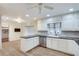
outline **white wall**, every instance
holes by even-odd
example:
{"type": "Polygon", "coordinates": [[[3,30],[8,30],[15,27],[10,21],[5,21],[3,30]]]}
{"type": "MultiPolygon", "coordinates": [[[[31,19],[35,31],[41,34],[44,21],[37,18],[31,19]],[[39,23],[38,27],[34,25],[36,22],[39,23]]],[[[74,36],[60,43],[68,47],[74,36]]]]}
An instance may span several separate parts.
{"type": "Polygon", "coordinates": [[[2,31],[1,26],[1,16],[0,18],[0,50],[2,47],[2,32],[1,29],[2,31]]]}
{"type": "Polygon", "coordinates": [[[47,25],[49,23],[53,23],[54,20],[51,18],[47,19],[39,20],[37,22],[37,30],[48,30],[47,25]]]}
{"type": "MultiPolygon", "coordinates": [[[[47,19],[39,20],[38,19],[37,25],[37,29],[40,30],[47,30],[49,35],[55,35],[54,29],[49,29],[47,26],[48,23],[53,23],[60,22],[61,21],[61,17],[56,17],[47,19]]],[[[59,28],[57,28],[58,30],[56,31],[59,31],[59,28]]]]}
{"type": "Polygon", "coordinates": [[[32,35],[36,34],[36,28],[35,30],[34,26],[26,26],[22,29],[24,29],[23,32],[23,36],[32,35]]]}
{"type": "Polygon", "coordinates": [[[45,20],[38,20],[37,23],[37,30],[47,30],[47,25],[45,24],[47,24],[46,20],[47,22],[46,18],[45,20]]]}
{"type": "Polygon", "coordinates": [[[61,21],[61,17],[52,17],[52,18],[40,20],[39,19],[37,23],[38,27],[37,25],[38,29],[45,29],[43,30],[47,29],[47,24],[49,23],[53,23],[60,22],[61,21]]]}
{"type": "Polygon", "coordinates": [[[30,22],[20,23],[9,21],[3,21],[2,24],[3,27],[8,27],[9,29],[9,40],[12,41],[20,39],[21,36],[25,36],[29,34],[28,33],[30,34],[36,33],[36,28],[34,24],[36,23],[30,22]],[[30,32],[26,30],[27,25],[28,26],[33,26],[33,32],[34,33],[31,33],[32,31],[30,32]],[[16,28],[21,28],[21,32],[14,32],[15,27],[16,28]]]}
{"type": "Polygon", "coordinates": [[[18,40],[22,35],[22,30],[23,32],[22,25],[21,24],[13,22],[2,22],[2,26],[4,27],[8,27],[9,29],[9,41],[11,41],[18,40]],[[16,28],[21,28],[21,32],[14,32],[15,27],[16,28]]]}
{"type": "Polygon", "coordinates": [[[37,25],[35,21],[29,21],[31,22],[26,22],[22,24],[22,26],[23,32],[22,30],[23,35],[21,36],[33,35],[33,34],[37,34],[37,25]]]}

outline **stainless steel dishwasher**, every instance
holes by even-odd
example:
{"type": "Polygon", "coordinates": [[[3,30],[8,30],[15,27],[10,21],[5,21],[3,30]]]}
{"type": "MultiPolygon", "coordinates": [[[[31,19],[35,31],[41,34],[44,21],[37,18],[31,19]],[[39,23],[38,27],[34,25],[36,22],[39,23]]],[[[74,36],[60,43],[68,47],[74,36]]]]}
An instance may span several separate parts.
{"type": "Polygon", "coordinates": [[[39,36],[39,40],[40,46],[45,47],[46,47],[46,41],[48,33],[48,31],[44,30],[40,30],[42,31],[38,31],[39,36]]]}

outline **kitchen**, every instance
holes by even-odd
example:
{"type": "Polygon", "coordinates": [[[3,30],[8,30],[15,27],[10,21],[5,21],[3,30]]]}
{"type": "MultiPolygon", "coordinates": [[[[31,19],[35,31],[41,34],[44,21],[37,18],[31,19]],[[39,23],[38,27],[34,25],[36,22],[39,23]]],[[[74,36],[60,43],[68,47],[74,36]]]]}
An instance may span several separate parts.
{"type": "MultiPolygon", "coordinates": [[[[48,3],[46,4],[40,3],[33,4],[29,3],[31,4],[24,3],[26,4],[22,3],[24,4],[19,4],[15,3],[17,4],[0,4],[1,8],[2,6],[3,8],[1,19],[2,23],[1,21],[1,26],[4,28],[8,28],[8,37],[7,35],[8,39],[8,43],[10,42],[16,41],[19,40],[20,42],[19,47],[20,45],[20,49],[19,50],[25,54],[26,53],[29,51],[31,51],[36,48],[41,49],[37,47],[39,47],[50,50],[58,51],[64,54],[66,54],[70,56],[79,56],[79,28],[79,4],[72,3],[72,4],[69,3],[65,4],[59,3],[57,4],[51,3],[52,4],[48,3]],[[34,6],[34,9],[32,9],[32,6],[34,6]],[[15,7],[12,7],[13,6],[15,7]]],[[[42,49],[38,51],[41,53],[41,52],[44,52],[44,50],[42,51],[42,49]]],[[[10,43],[11,47],[13,48],[13,47],[10,43]]],[[[50,55],[48,52],[47,55],[50,55]]],[[[6,33],[1,33],[4,34],[6,33]]],[[[16,43],[15,46],[17,45],[16,43]]],[[[39,53],[38,54],[36,55],[39,55],[39,53]]],[[[5,37],[4,35],[3,37],[5,37]]],[[[1,46],[3,46],[2,44],[1,46]]]]}
{"type": "Polygon", "coordinates": [[[79,30],[78,32],[79,22],[78,24],[79,20],[77,19],[79,19],[78,15],[79,17],[79,11],[75,12],[73,12],[65,14],[66,15],[61,15],[55,16],[51,18],[43,20],[39,20],[38,22],[39,28],[38,26],[39,31],[35,34],[30,36],[30,35],[23,37],[22,36],[23,40],[21,40],[21,44],[22,42],[21,48],[22,49],[24,49],[22,51],[26,52],[27,51],[39,45],[42,45],[42,47],[49,48],[49,49],[53,49],[67,53],[73,55],[79,55],[78,48],[79,50],[79,45],[78,47],[79,43],[79,30]],[[23,45],[26,44],[27,45],[31,45],[29,44],[31,43],[32,43],[33,42],[33,44],[37,44],[34,46],[28,48],[28,50],[26,46],[22,46],[23,45]],[[31,42],[29,43],[23,43],[25,42],[29,41],[28,40],[33,40],[32,42],[30,41],[28,42],[31,42]],[[40,24],[41,22],[41,26],[40,24]]]}

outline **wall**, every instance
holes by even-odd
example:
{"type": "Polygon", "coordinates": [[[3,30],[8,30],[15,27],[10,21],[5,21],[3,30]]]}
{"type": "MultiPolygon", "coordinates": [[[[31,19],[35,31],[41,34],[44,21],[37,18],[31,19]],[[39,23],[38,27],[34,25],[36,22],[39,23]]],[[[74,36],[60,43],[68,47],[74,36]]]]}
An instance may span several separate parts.
{"type": "Polygon", "coordinates": [[[23,36],[32,35],[36,34],[36,28],[35,30],[34,26],[27,26],[22,29],[24,29],[23,32],[23,36]]]}
{"type": "MultiPolygon", "coordinates": [[[[53,23],[60,22],[61,21],[61,17],[55,17],[53,18],[46,19],[40,20],[38,20],[37,25],[38,25],[37,28],[39,30],[47,30],[49,35],[55,35],[54,29],[49,29],[47,25],[49,23],[53,23]]],[[[59,28],[57,28],[58,30],[56,31],[59,31],[59,28]]]]}
{"type": "Polygon", "coordinates": [[[62,30],[65,31],[79,31],[79,13],[73,13],[75,14],[70,14],[62,16],[62,30]]]}
{"type": "Polygon", "coordinates": [[[29,32],[31,34],[30,32],[26,30],[26,27],[29,26],[33,26],[34,30],[33,34],[34,33],[36,33],[36,32],[35,28],[36,30],[35,24],[37,23],[31,22],[20,23],[9,21],[3,21],[2,24],[3,27],[8,27],[9,29],[9,41],[12,41],[20,39],[21,36],[27,36],[26,32],[27,34],[29,32]],[[14,32],[15,27],[16,28],[21,28],[21,32],[14,32]]]}
{"type": "MultiPolygon", "coordinates": [[[[72,36],[78,36],[79,34],[79,12],[75,13],[72,13],[58,16],[53,17],[48,19],[40,20],[38,23],[38,29],[43,29],[41,30],[45,29],[43,30],[48,30],[47,25],[49,23],[62,22],[62,25],[61,32],[62,30],[61,35],[64,35],[69,36],[67,35],[72,36]]],[[[53,33],[53,28],[52,31],[53,33]]],[[[52,35],[53,35],[53,34],[52,33],[52,35]]]]}
{"type": "Polygon", "coordinates": [[[33,34],[37,34],[37,22],[35,21],[29,21],[31,22],[26,22],[22,24],[23,33],[22,31],[23,35],[21,36],[33,35],[33,34]]]}
{"type": "Polygon", "coordinates": [[[45,20],[38,20],[37,23],[37,30],[47,30],[47,24],[46,26],[47,22],[47,19],[43,19],[45,20]]]}
{"type": "Polygon", "coordinates": [[[53,20],[53,18],[48,18],[50,19],[46,19],[38,20],[37,23],[37,30],[48,30],[47,25],[48,23],[52,23],[57,21],[53,20]]]}
{"type": "Polygon", "coordinates": [[[67,36],[79,36],[79,12],[77,13],[68,14],[63,16],[62,17],[62,35],[67,36]]]}
{"type": "Polygon", "coordinates": [[[63,31],[62,34],[62,36],[75,36],[79,37],[79,31],[63,31]]]}
{"type": "Polygon", "coordinates": [[[22,30],[23,32],[22,25],[20,24],[15,22],[11,22],[5,21],[7,22],[2,22],[2,26],[4,27],[8,27],[9,29],[9,41],[11,41],[18,40],[22,35],[22,30]],[[14,32],[15,27],[16,28],[21,28],[21,32],[14,32]]]}
{"type": "Polygon", "coordinates": [[[2,47],[2,35],[1,37],[2,33],[1,29],[2,31],[1,26],[1,16],[0,19],[0,50],[2,47]]]}

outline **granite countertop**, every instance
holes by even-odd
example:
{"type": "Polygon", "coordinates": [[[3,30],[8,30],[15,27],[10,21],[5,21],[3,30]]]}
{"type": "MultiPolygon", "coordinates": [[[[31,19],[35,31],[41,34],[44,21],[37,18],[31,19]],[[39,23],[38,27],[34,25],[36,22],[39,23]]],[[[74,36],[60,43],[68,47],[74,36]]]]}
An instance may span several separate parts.
{"type": "Polygon", "coordinates": [[[20,37],[26,39],[29,38],[38,37],[38,35],[29,35],[27,36],[22,36],[20,37]]]}
{"type": "Polygon", "coordinates": [[[22,36],[19,38],[24,38],[24,39],[36,37],[42,36],[43,37],[49,37],[46,35],[35,34],[33,35],[22,36]]]}
{"type": "Polygon", "coordinates": [[[67,36],[47,36],[50,38],[54,38],[65,39],[72,39],[70,40],[75,39],[79,39],[79,37],[67,36]]]}
{"type": "Polygon", "coordinates": [[[42,37],[55,38],[60,39],[73,40],[78,44],[79,44],[79,37],[77,36],[54,36],[42,35],[35,34],[35,35],[22,36],[21,37],[21,38],[26,39],[30,38],[39,37],[41,36],[42,37]]]}
{"type": "Polygon", "coordinates": [[[79,46],[79,37],[74,36],[76,37],[66,36],[54,37],[49,36],[49,38],[54,38],[66,40],[74,40],[79,46]]]}
{"type": "Polygon", "coordinates": [[[77,36],[54,36],[42,35],[36,34],[34,35],[22,36],[20,37],[22,38],[26,38],[24,39],[30,38],[42,36],[43,37],[55,38],[64,39],[72,39],[70,40],[74,39],[77,40],[75,39],[79,39],[79,37],[77,36]]]}

